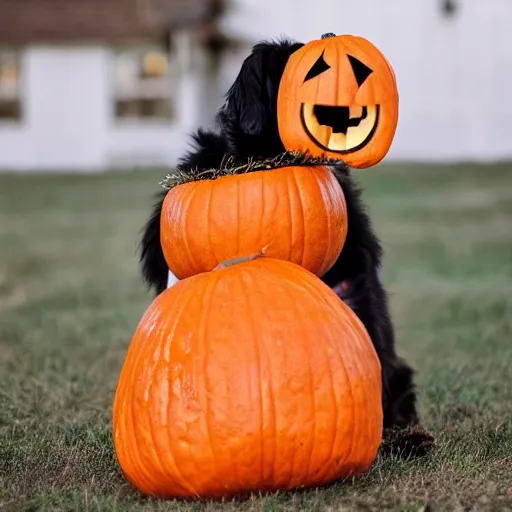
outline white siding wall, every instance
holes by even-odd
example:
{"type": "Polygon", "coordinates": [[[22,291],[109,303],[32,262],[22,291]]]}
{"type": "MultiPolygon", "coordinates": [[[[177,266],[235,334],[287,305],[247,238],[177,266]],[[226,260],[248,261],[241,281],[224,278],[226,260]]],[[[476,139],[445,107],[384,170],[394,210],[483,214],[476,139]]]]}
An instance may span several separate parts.
{"type": "Polygon", "coordinates": [[[227,30],[255,41],[285,35],[304,42],[318,37],[324,32],[350,33],[368,38],[387,55],[396,71],[401,97],[399,127],[388,159],[430,160],[431,161],[512,159],[512,98],[510,94],[512,79],[512,4],[509,0],[457,0],[459,8],[454,18],[446,18],[441,15],[440,0],[281,0],[277,2],[273,0],[235,0],[235,7],[226,22],[227,30]]]}
{"type": "Polygon", "coordinates": [[[105,79],[108,62],[107,53],[100,48],[74,49],[52,49],[36,48],[27,53],[25,66],[26,99],[25,104],[26,114],[25,121],[29,128],[26,144],[31,147],[31,153],[34,165],[40,168],[58,169],[75,168],[99,169],[103,166],[108,126],[108,84],[105,79]]]}
{"type": "Polygon", "coordinates": [[[186,141],[185,133],[196,125],[198,96],[197,88],[201,81],[195,77],[197,65],[182,75],[178,85],[177,118],[173,124],[148,122],[133,123],[117,122],[113,115],[114,104],[112,100],[112,54],[107,47],[57,47],[30,47],[24,52],[22,62],[23,118],[20,123],[8,122],[0,123],[0,169],[37,171],[102,170],[109,167],[132,165],[174,164],[185,149],[186,141]]]}

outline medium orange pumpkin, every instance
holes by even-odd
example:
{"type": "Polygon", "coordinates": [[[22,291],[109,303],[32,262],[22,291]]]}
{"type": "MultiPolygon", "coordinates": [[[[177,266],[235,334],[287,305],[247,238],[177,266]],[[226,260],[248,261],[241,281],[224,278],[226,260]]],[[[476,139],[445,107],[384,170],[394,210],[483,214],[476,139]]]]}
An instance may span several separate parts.
{"type": "Polygon", "coordinates": [[[181,279],[214,269],[220,262],[254,253],[264,252],[266,256],[290,261],[299,264],[319,276],[324,275],[332,266],[340,255],[347,233],[347,211],[343,192],[332,172],[326,166],[292,166],[223,176],[213,179],[203,179],[175,186],[167,194],[162,205],[160,238],[164,255],[169,268],[176,277],[181,279]]]}
{"type": "Polygon", "coordinates": [[[183,280],[159,295],[144,315],[131,342],[120,376],[113,408],[113,433],[117,458],[127,478],[143,493],[162,498],[181,497],[221,498],[252,492],[315,486],[363,473],[374,460],[381,440],[382,422],[380,363],[366,330],[354,313],[319,279],[301,267],[289,262],[267,258],[260,258],[183,280]]]}
{"type": "Polygon", "coordinates": [[[384,158],[390,148],[397,127],[399,98],[394,71],[384,55],[371,43],[364,38],[348,35],[325,34],[322,39],[309,42],[291,55],[283,73],[278,92],[278,123],[280,136],[286,149],[308,151],[313,155],[324,155],[342,160],[352,167],[365,168],[374,165],[384,158]]]}

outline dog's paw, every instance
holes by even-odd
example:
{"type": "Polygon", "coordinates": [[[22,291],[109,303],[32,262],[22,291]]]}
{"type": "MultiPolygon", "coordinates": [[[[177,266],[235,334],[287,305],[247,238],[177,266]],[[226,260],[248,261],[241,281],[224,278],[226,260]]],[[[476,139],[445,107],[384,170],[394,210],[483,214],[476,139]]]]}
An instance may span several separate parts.
{"type": "Polygon", "coordinates": [[[382,453],[388,455],[392,454],[403,458],[414,457],[422,457],[428,454],[435,446],[435,438],[426,430],[419,426],[414,426],[401,429],[385,429],[384,436],[380,449],[382,453]]]}

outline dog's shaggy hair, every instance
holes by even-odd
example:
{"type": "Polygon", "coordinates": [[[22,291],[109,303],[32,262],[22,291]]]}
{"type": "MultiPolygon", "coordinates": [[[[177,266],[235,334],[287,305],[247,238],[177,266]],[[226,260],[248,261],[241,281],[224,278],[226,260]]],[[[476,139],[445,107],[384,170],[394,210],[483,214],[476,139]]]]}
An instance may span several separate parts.
{"type": "MultiPolygon", "coordinates": [[[[381,362],[383,390],[384,428],[411,427],[418,424],[411,368],[396,356],[393,329],[388,308],[387,297],[379,278],[382,250],[360,198],[360,193],[350,176],[348,168],[341,163],[332,168],[345,195],[348,213],[348,233],[342,253],[332,268],[322,279],[335,290],[349,305],[362,321],[369,333],[381,362]]],[[[227,154],[240,161],[250,158],[273,158],[285,151],[279,136],[277,122],[277,94],[280,80],[289,56],[303,45],[284,40],[276,42],[264,42],[257,44],[244,62],[237,78],[227,94],[226,101],[218,115],[218,133],[199,131],[193,136],[197,148],[180,161],[180,166],[186,169],[205,170],[221,166],[227,154]]],[[[160,220],[163,192],[145,229],[142,242],[141,262],[145,280],[159,293],[166,288],[168,270],[160,243],[160,220]]]]}

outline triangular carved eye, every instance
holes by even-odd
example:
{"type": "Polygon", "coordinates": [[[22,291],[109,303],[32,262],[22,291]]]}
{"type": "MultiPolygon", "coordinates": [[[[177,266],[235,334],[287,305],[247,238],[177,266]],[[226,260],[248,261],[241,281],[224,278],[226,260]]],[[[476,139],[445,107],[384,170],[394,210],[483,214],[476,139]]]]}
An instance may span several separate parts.
{"type": "Polygon", "coordinates": [[[359,87],[365,82],[368,77],[374,70],[371,69],[356,58],[350,55],[347,56],[349,60],[359,87]]]}
{"type": "Polygon", "coordinates": [[[330,66],[324,61],[324,55],[325,49],[305,77],[304,82],[305,82],[313,78],[330,69],[330,66]]]}

